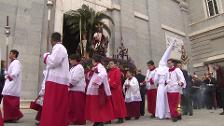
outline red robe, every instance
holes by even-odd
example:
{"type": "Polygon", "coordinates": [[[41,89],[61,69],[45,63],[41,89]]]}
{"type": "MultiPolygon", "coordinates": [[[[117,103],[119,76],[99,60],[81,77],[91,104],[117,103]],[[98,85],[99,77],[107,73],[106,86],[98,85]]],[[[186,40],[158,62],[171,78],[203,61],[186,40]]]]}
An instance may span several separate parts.
{"type": "Polygon", "coordinates": [[[15,96],[10,96],[4,95],[3,100],[3,107],[4,117],[4,121],[14,121],[18,120],[23,117],[23,115],[20,110],[20,98],[15,96]]]}
{"type": "Polygon", "coordinates": [[[69,91],[69,122],[73,123],[71,124],[80,125],[84,125],[86,124],[85,115],[85,97],[86,97],[84,92],[74,91],[69,91]]]}
{"type": "Polygon", "coordinates": [[[115,118],[122,118],[126,117],[127,114],[126,109],[124,98],[122,92],[121,74],[121,72],[119,68],[112,68],[109,72],[108,74],[109,78],[109,82],[112,95],[113,110],[114,112],[115,118]]]}
{"type": "Polygon", "coordinates": [[[1,110],[0,113],[0,126],[4,126],[2,115],[1,110]]]}
{"type": "Polygon", "coordinates": [[[67,85],[59,84],[50,81],[46,81],[46,88],[44,98],[42,113],[40,122],[40,126],[68,126],[68,87],[67,85]]]}

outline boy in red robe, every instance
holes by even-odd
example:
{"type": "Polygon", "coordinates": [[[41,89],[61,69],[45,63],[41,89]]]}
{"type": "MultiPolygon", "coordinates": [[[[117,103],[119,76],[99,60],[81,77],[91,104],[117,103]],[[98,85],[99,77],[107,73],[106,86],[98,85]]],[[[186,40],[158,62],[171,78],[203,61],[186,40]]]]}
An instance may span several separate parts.
{"type": "Polygon", "coordinates": [[[95,123],[94,124],[93,126],[103,126],[105,121],[106,122],[107,122],[114,119],[113,109],[111,97],[111,93],[108,81],[108,77],[107,72],[104,66],[100,63],[101,61],[101,56],[97,55],[94,55],[92,61],[93,66],[92,71],[92,76],[88,85],[86,95],[87,93],[86,100],[86,119],[95,123]]]}
{"type": "Polygon", "coordinates": [[[22,66],[20,62],[17,58],[19,54],[20,53],[16,50],[11,50],[9,56],[11,62],[5,75],[6,79],[2,94],[3,94],[3,109],[4,121],[7,122],[15,122],[22,118],[23,116],[22,112],[20,110],[20,100],[22,81],[22,71],[21,73],[22,66]]]}
{"type": "Polygon", "coordinates": [[[109,62],[110,70],[108,74],[109,78],[109,82],[112,95],[113,110],[114,112],[115,118],[119,119],[118,120],[117,123],[124,123],[123,118],[125,118],[127,114],[126,112],[126,108],[124,98],[122,92],[122,87],[121,76],[121,72],[120,70],[116,65],[115,61],[112,60],[109,62]]]}
{"type": "Polygon", "coordinates": [[[126,76],[127,78],[123,86],[123,88],[125,96],[125,100],[127,111],[127,115],[126,120],[130,120],[133,116],[135,119],[139,119],[140,115],[140,102],[142,101],[140,91],[139,84],[136,78],[133,76],[134,72],[135,71],[129,70],[126,72],[126,76]]]}
{"type": "Polygon", "coordinates": [[[51,53],[45,53],[44,58],[44,62],[46,65],[47,72],[46,83],[43,106],[40,123],[40,126],[68,126],[68,87],[70,79],[68,56],[66,48],[62,45],[60,33],[56,32],[52,34],[51,39],[51,43],[53,47],[51,53]]]}
{"type": "Polygon", "coordinates": [[[72,67],[70,70],[71,78],[69,90],[69,121],[71,124],[80,125],[84,125],[86,124],[85,115],[85,90],[86,86],[84,70],[83,66],[80,63],[81,59],[80,55],[76,54],[74,54],[70,56],[69,60],[72,67]]]}

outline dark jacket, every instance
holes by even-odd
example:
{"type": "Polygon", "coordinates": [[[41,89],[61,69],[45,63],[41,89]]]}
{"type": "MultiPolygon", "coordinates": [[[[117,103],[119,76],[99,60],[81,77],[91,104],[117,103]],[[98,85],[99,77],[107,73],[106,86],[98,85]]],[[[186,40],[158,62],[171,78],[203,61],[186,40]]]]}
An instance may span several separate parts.
{"type": "Polygon", "coordinates": [[[189,75],[188,74],[187,70],[181,70],[183,73],[186,83],[186,89],[188,89],[192,87],[192,85],[190,80],[191,80],[189,75]]]}
{"type": "MultiPolygon", "coordinates": [[[[139,83],[139,84],[145,81],[145,76],[141,74],[138,74],[135,76],[139,83]]],[[[146,88],[146,86],[144,85],[138,85],[140,86],[140,90],[141,92],[145,92],[146,88]]]]}
{"type": "Polygon", "coordinates": [[[1,70],[0,73],[0,94],[2,91],[5,83],[5,79],[4,70],[1,70]]]}

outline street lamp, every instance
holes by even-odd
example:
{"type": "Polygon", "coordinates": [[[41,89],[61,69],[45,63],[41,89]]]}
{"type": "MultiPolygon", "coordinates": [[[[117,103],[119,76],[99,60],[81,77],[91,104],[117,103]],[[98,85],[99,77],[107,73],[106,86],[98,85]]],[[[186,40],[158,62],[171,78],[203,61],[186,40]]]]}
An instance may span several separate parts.
{"type": "Polygon", "coordinates": [[[48,15],[48,21],[47,34],[47,51],[49,51],[49,38],[50,34],[49,36],[50,32],[50,23],[51,15],[51,11],[53,7],[53,2],[50,0],[47,1],[48,15]]]}
{"type": "Polygon", "coordinates": [[[9,21],[9,16],[7,16],[6,19],[5,34],[6,36],[6,69],[8,66],[8,57],[9,43],[10,30],[9,21]]]}

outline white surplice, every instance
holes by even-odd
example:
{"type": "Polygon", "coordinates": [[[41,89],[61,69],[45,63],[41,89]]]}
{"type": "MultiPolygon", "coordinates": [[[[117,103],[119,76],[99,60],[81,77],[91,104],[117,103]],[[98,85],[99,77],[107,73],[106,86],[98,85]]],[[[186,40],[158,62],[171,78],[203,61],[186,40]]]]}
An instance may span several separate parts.
{"type": "Polygon", "coordinates": [[[88,85],[86,94],[89,95],[98,95],[98,90],[101,84],[103,84],[105,92],[107,96],[111,96],[112,95],[110,89],[109,85],[107,72],[104,66],[100,63],[98,63],[97,66],[94,67],[95,71],[96,70],[91,78],[91,79],[88,85]]]}
{"type": "Polygon", "coordinates": [[[2,92],[2,95],[6,95],[20,97],[21,93],[22,77],[21,66],[22,68],[20,61],[16,59],[14,60],[10,63],[10,64],[8,68],[8,70],[6,73],[5,71],[6,77],[5,85],[2,92]],[[7,77],[8,76],[10,76],[13,80],[10,81],[7,77]]]}
{"type": "Polygon", "coordinates": [[[157,89],[157,86],[155,82],[155,84],[151,84],[150,82],[150,78],[151,79],[155,80],[154,79],[156,71],[156,69],[155,69],[151,71],[149,70],[147,70],[146,77],[145,76],[146,88],[148,90],[153,89],[157,89]]]}
{"type": "Polygon", "coordinates": [[[186,86],[186,83],[183,73],[179,68],[175,68],[175,70],[170,72],[169,73],[167,79],[167,84],[166,88],[167,92],[175,93],[176,92],[181,93],[183,88],[187,87],[186,86]],[[182,87],[181,85],[182,83],[182,87]]]}
{"type": "Polygon", "coordinates": [[[129,103],[131,102],[138,101],[142,101],[140,91],[139,84],[136,78],[134,77],[133,77],[129,80],[130,79],[126,79],[126,81],[124,83],[123,88],[125,95],[125,102],[129,103]],[[128,84],[129,87],[126,89],[125,89],[128,84]]]}
{"type": "Polygon", "coordinates": [[[74,91],[85,92],[86,85],[85,78],[84,69],[82,65],[80,64],[79,64],[75,66],[70,69],[71,77],[70,84],[74,85],[72,86],[74,87],[68,89],[71,91],[74,91]]]}
{"type": "Polygon", "coordinates": [[[66,48],[60,43],[58,43],[52,47],[52,53],[48,55],[49,54],[45,54],[44,59],[46,59],[46,64],[47,74],[46,81],[49,81],[57,83],[57,84],[68,85],[70,81],[70,74],[69,69],[68,56],[66,48]]]}

